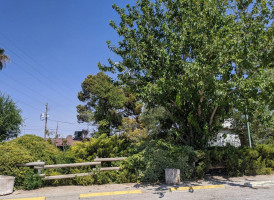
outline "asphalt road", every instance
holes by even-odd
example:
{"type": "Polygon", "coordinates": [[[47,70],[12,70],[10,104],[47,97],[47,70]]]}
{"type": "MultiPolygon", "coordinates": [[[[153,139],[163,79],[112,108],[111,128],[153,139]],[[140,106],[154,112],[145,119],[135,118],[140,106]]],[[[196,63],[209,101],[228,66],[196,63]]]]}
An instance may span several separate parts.
{"type": "Polygon", "coordinates": [[[272,186],[261,188],[252,188],[244,186],[244,182],[251,181],[274,180],[274,175],[267,176],[244,177],[229,179],[225,179],[221,177],[209,177],[206,181],[192,182],[184,182],[179,186],[193,186],[200,185],[204,186],[211,185],[218,185],[223,184],[224,188],[206,189],[195,189],[192,193],[186,190],[182,191],[170,192],[169,188],[174,186],[162,185],[127,184],[114,184],[87,186],[70,186],[48,187],[30,191],[15,191],[13,194],[5,196],[0,196],[0,199],[17,199],[31,197],[46,197],[46,200],[103,200],[154,200],[158,199],[165,200],[176,200],[180,199],[189,200],[195,200],[199,199],[206,200],[213,200],[217,199],[228,200],[274,200],[274,186],[272,186]],[[135,191],[139,194],[124,194],[114,195],[118,191],[135,191]],[[83,198],[79,198],[81,194],[93,194],[99,192],[98,196],[83,198]],[[112,194],[109,196],[103,196],[101,195],[112,194]],[[105,193],[107,192],[113,192],[111,193],[105,193]]]}

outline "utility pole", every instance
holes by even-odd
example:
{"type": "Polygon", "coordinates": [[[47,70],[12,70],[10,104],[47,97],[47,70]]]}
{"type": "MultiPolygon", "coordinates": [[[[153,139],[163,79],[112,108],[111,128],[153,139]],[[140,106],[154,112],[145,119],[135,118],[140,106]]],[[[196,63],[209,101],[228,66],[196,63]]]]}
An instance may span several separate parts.
{"type": "Polygon", "coordinates": [[[48,131],[47,129],[47,125],[48,113],[48,103],[46,103],[46,107],[45,120],[45,128],[44,135],[44,139],[46,139],[46,135],[48,131]]]}
{"type": "Polygon", "coordinates": [[[250,129],[248,115],[247,106],[246,108],[246,113],[245,114],[247,126],[248,138],[249,143],[249,147],[252,148],[251,138],[250,129]]]}
{"type": "Polygon", "coordinates": [[[59,121],[57,121],[57,125],[56,130],[55,138],[58,138],[58,125],[59,121]]]}
{"type": "Polygon", "coordinates": [[[55,145],[57,148],[57,144],[58,132],[58,125],[59,121],[57,121],[57,124],[55,138],[55,145]]]}

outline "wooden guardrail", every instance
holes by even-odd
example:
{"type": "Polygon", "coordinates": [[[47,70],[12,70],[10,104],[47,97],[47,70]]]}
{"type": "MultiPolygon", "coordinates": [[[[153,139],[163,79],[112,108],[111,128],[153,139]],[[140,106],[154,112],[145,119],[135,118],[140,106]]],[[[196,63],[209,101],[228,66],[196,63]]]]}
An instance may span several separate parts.
{"type": "Polygon", "coordinates": [[[227,168],[223,165],[215,165],[211,166],[208,168],[210,170],[219,169],[223,169],[227,168]]]}
{"type": "Polygon", "coordinates": [[[84,176],[93,175],[99,170],[100,171],[107,171],[120,170],[120,167],[101,167],[92,169],[92,171],[90,172],[84,173],[70,174],[51,176],[46,176],[45,174],[41,174],[41,170],[43,169],[58,168],[75,167],[86,166],[97,166],[101,165],[101,161],[102,162],[121,161],[126,159],[128,157],[117,157],[115,158],[96,158],[95,157],[94,162],[91,162],[75,163],[65,164],[45,165],[45,162],[38,161],[36,162],[31,162],[23,164],[17,165],[18,166],[29,167],[33,167],[33,168],[38,170],[38,174],[45,180],[49,180],[62,179],[78,177],[84,176]]]}

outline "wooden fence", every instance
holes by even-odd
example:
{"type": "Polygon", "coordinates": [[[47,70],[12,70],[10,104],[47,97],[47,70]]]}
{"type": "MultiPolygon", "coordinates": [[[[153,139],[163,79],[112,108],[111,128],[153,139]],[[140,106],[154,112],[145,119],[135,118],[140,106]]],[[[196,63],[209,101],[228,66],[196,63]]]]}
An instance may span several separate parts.
{"type": "Polygon", "coordinates": [[[91,172],[84,173],[70,174],[61,175],[51,176],[46,176],[45,174],[41,174],[41,170],[45,169],[58,168],[76,167],[85,166],[100,166],[102,162],[121,161],[126,159],[128,157],[118,157],[114,158],[95,158],[93,162],[75,163],[65,164],[45,165],[45,162],[38,161],[36,162],[31,162],[23,164],[17,165],[19,166],[28,167],[32,167],[35,169],[37,169],[39,176],[40,176],[45,180],[49,180],[62,179],[78,177],[84,176],[93,175],[99,170],[100,171],[107,171],[120,170],[120,167],[105,167],[93,168],[91,172]]]}

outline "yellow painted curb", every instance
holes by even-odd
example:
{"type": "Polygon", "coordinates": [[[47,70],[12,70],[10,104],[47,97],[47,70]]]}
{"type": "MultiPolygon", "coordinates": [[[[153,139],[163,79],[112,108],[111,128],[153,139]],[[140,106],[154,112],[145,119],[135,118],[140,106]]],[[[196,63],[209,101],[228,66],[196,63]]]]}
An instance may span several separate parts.
{"type": "Polygon", "coordinates": [[[140,190],[131,190],[127,191],[121,191],[109,192],[93,193],[84,194],[80,194],[80,198],[91,197],[104,196],[117,195],[132,194],[142,194],[142,191],[140,190]]]}
{"type": "Polygon", "coordinates": [[[170,188],[170,192],[176,191],[187,190],[191,189],[192,188],[193,190],[198,189],[212,189],[219,188],[223,188],[226,186],[222,185],[206,185],[204,186],[198,186],[182,187],[174,188],[170,188]]]}
{"type": "Polygon", "coordinates": [[[29,198],[24,198],[10,199],[3,199],[6,200],[46,200],[46,197],[31,197],[29,198]]]}

